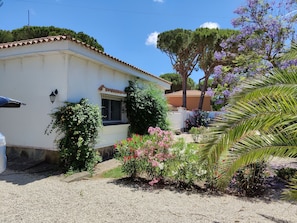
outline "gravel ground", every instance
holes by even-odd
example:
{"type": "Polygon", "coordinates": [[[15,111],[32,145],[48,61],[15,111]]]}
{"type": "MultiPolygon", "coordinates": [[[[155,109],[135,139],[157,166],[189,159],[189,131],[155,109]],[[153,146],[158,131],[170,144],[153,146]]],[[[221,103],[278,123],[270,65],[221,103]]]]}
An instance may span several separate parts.
{"type": "Polygon", "coordinates": [[[288,222],[292,223],[297,222],[297,205],[279,200],[238,198],[238,197],[225,195],[219,196],[202,193],[194,193],[180,192],[176,190],[171,190],[167,188],[158,188],[142,187],[141,185],[113,179],[89,178],[82,180],[67,182],[64,175],[53,175],[51,176],[39,173],[30,173],[23,171],[8,170],[0,175],[0,222],[52,222],[107,222],[166,222],[170,223],[203,222],[219,223],[228,222],[276,222],[281,223],[288,222]]]}
{"type": "MultiPolygon", "coordinates": [[[[274,194],[265,198],[242,198],[226,195],[210,195],[209,193],[180,191],[170,187],[152,188],[141,182],[133,182],[125,180],[105,179],[98,177],[102,172],[118,165],[116,159],[100,163],[95,170],[95,177],[89,178],[87,173],[81,173],[66,177],[54,172],[23,171],[8,169],[0,175],[0,223],[20,222],[29,223],[41,222],[60,223],[90,223],[94,222],[107,223],[135,222],[184,223],[190,222],[223,223],[242,223],[249,222],[254,223],[258,222],[263,223],[267,222],[284,223],[297,223],[297,205],[277,199],[274,194]]],[[[276,166],[286,166],[288,161],[276,160],[276,166]]],[[[182,135],[176,137],[185,137],[186,141],[192,141],[190,135],[182,135]]],[[[292,165],[297,166],[296,162],[292,165]]]]}

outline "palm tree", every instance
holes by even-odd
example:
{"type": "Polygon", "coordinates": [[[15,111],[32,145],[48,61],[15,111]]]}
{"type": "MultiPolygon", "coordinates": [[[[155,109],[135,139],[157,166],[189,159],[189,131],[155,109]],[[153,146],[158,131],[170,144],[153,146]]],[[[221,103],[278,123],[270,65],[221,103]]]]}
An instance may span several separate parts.
{"type": "MultiPolygon", "coordinates": [[[[283,70],[274,70],[271,74],[245,81],[242,85],[242,91],[231,98],[225,114],[214,123],[208,136],[208,141],[201,151],[201,161],[209,163],[209,173],[213,176],[214,174],[218,175],[217,186],[220,188],[225,188],[237,170],[251,164],[262,161],[266,161],[273,157],[297,157],[297,67],[293,67],[283,70]]],[[[292,185],[291,189],[287,194],[287,198],[297,200],[297,180],[292,185]]],[[[297,54],[297,47],[294,46],[286,58],[297,54]]]]}

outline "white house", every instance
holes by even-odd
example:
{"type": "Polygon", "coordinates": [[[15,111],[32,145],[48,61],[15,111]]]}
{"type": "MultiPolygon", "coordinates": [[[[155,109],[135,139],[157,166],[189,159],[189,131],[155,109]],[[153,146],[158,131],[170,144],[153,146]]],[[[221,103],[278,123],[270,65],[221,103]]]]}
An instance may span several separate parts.
{"type": "Polygon", "coordinates": [[[0,108],[0,132],[4,134],[6,138],[8,150],[30,156],[39,153],[46,157],[51,151],[58,151],[55,142],[56,134],[45,135],[45,131],[51,120],[50,113],[57,107],[63,105],[64,101],[77,102],[82,98],[87,98],[91,104],[104,105],[106,117],[103,122],[104,126],[100,134],[97,148],[109,147],[118,141],[127,137],[128,127],[123,101],[125,94],[124,90],[130,80],[137,79],[142,82],[154,83],[163,90],[170,89],[170,82],[155,76],[109,55],[73,38],[66,36],[52,36],[0,44],[0,95],[15,98],[27,104],[16,109],[0,108]],[[57,94],[54,103],[51,102],[49,96],[52,92],[57,94]]]}

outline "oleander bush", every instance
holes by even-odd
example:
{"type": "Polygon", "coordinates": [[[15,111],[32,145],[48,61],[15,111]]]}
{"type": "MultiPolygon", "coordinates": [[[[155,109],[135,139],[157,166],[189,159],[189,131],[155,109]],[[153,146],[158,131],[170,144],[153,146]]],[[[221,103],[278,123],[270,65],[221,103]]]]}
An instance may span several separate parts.
{"type": "Polygon", "coordinates": [[[137,177],[144,176],[150,179],[150,184],[152,185],[156,183],[165,178],[166,163],[172,156],[169,149],[173,146],[173,134],[169,131],[164,131],[157,127],[156,128],[150,127],[148,130],[149,135],[142,136],[134,134],[132,137],[122,141],[115,145],[116,151],[116,158],[120,160],[122,163],[123,172],[134,178],[137,177]]]}
{"type": "Polygon", "coordinates": [[[145,135],[143,136],[134,134],[132,137],[115,144],[116,155],[115,157],[122,162],[122,171],[133,178],[140,177],[144,177],[151,181],[148,184],[153,185],[159,182],[170,181],[179,184],[181,183],[191,185],[196,181],[205,177],[206,172],[203,165],[198,164],[198,146],[195,144],[187,144],[181,139],[177,141],[174,140],[172,132],[163,130],[158,127],[150,127],[148,130],[149,135],[145,135]]]}

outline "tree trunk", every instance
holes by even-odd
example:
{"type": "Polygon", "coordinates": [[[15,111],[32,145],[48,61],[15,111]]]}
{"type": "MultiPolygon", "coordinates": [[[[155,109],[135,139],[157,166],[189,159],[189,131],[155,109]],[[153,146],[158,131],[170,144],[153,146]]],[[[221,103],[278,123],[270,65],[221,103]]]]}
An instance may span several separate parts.
{"type": "MultiPolygon", "coordinates": [[[[204,79],[204,83],[201,90],[201,94],[199,103],[198,108],[198,110],[202,110],[203,106],[204,98],[207,88],[208,83],[209,75],[205,75],[204,79]]],[[[201,78],[200,80],[202,80],[201,78]]]]}
{"type": "Polygon", "coordinates": [[[182,83],[183,95],[182,107],[186,108],[187,102],[187,95],[186,97],[187,89],[187,74],[182,74],[182,81],[183,79],[182,83]]]}

